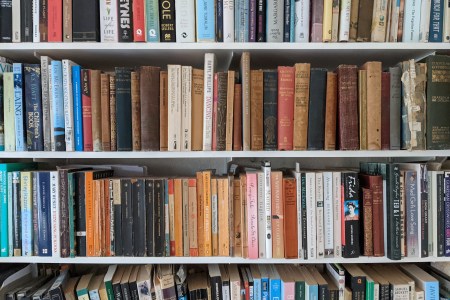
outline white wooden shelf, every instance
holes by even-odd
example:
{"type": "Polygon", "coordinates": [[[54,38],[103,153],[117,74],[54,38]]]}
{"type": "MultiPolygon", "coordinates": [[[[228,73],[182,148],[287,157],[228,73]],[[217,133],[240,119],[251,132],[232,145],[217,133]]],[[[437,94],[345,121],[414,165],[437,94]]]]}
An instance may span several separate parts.
{"type": "Polygon", "coordinates": [[[317,259],[313,260],[293,259],[247,259],[235,257],[87,257],[65,258],[41,257],[34,257],[5,257],[0,258],[0,263],[44,263],[73,264],[214,264],[302,264],[344,263],[398,263],[437,262],[441,261],[450,262],[450,257],[405,258],[401,260],[391,260],[384,257],[361,257],[352,259],[336,258],[317,259]]]}

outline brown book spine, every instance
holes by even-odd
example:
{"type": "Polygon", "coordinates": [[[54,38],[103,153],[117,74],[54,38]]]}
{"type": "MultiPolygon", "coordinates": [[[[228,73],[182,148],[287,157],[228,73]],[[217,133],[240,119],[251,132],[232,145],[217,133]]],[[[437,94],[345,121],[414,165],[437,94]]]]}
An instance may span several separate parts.
{"type": "Polygon", "coordinates": [[[284,228],[285,238],[284,242],[285,252],[285,258],[298,258],[298,245],[297,210],[297,197],[296,183],[294,178],[283,178],[283,192],[284,214],[285,219],[284,222],[284,228]]]}
{"type": "Polygon", "coordinates": [[[233,151],[233,118],[234,104],[234,100],[235,92],[234,94],[235,86],[235,71],[228,71],[227,85],[226,116],[226,130],[225,145],[226,143],[225,150],[228,151],[233,151]]]}
{"type": "Polygon", "coordinates": [[[373,256],[373,231],[372,220],[373,214],[372,195],[372,191],[367,188],[362,188],[363,210],[363,256],[373,256]]]}
{"type": "Polygon", "coordinates": [[[226,138],[227,116],[227,90],[228,74],[225,72],[220,72],[216,74],[218,79],[217,82],[218,99],[217,102],[217,112],[216,116],[217,120],[216,135],[216,151],[226,151],[226,138]]]}
{"type": "Polygon", "coordinates": [[[111,132],[110,109],[110,76],[107,74],[101,74],[101,117],[102,131],[101,129],[102,135],[102,151],[111,151],[111,132]]]}
{"type": "Polygon", "coordinates": [[[359,120],[359,132],[360,146],[360,150],[367,150],[367,70],[358,70],[358,98],[359,120]]]}
{"type": "Polygon", "coordinates": [[[358,26],[358,22],[359,4],[359,0],[353,0],[355,1],[351,1],[350,18],[349,38],[349,41],[355,42],[357,38],[358,26]]]}
{"type": "Polygon", "coordinates": [[[271,189],[272,207],[271,205],[272,213],[272,238],[273,236],[272,247],[273,251],[272,256],[274,258],[284,258],[284,221],[283,212],[284,208],[283,201],[283,183],[282,172],[278,171],[271,172],[271,189]]]}
{"type": "Polygon", "coordinates": [[[308,118],[309,99],[310,77],[310,63],[299,63],[295,65],[295,85],[294,118],[294,129],[293,146],[293,150],[307,150],[307,140],[308,118]]]}
{"type": "Polygon", "coordinates": [[[160,151],[160,119],[153,117],[155,113],[160,112],[160,103],[159,99],[160,91],[160,67],[145,66],[140,67],[140,90],[141,110],[140,114],[141,124],[141,151],[160,151]]]}
{"type": "Polygon", "coordinates": [[[294,100],[295,78],[295,67],[278,66],[278,71],[278,150],[293,150],[293,132],[294,110],[294,100]]]}
{"type": "Polygon", "coordinates": [[[115,77],[114,75],[110,75],[109,80],[109,90],[110,94],[109,96],[110,118],[110,136],[111,138],[110,143],[111,151],[117,151],[117,142],[116,121],[116,100],[115,81],[115,77]]]}
{"type": "Polygon", "coordinates": [[[337,74],[332,72],[327,72],[327,80],[326,101],[325,124],[325,129],[324,150],[336,150],[336,134],[337,112],[337,74]]]}
{"type": "Polygon", "coordinates": [[[177,177],[174,181],[174,225],[175,247],[175,256],[183,256],[183,218],[182,187],[182,179],[177,177]]]}
{"type": "Polygon", "coordinates": [[[234,93],[234,102],[233,123],[234,123],[233,130],[233,151],[241,151],[242,149],[242,97],[241,99],[242,91],[242,85],[240,84],[235,84],[234,93]]]}
{"type": "Polygon", "coordinates": [[[197,228],[198,250],[198,255],[201,256],[205,256],[204,237],[204,212],[203,189],[203,177],[202,172],[196,172],[196,176],[197,198],[197,228]]]}
{"type": "Polygon", "coordinates": [[[250,116],[251,124],[251,151],[258,151],[263,150],[263,70],[252,70],[251,73],[251,104],[250,102],[251,110],[250,116]]]}
{"type": "Polygon", "coordinates": [[[251,148],[251,90],[250,92],[251,87],[250,52],[243,52],[241,59],[241,73],[242,95],[242,136],[243,150],[248,152],[251,148]]]}
{"type": "Polygon", "coordinates": [[[91,95],[92,117],[92,131],[93,151],[102,151],[102,131],[101,133],[102,126],[102,122],[101,113],[102,115],[101,106],[101,70],[91,70],[91,95]]]}
{"type": "Polygon", "coordinates": [[[160,93],[159,97],[160,103],[160,151],[168,151],[168,75],[167,71],[160,71],[160,93]]]}
{"type": "Polygon", "coordinates": [[[140,74],[137,72],[131,72],[131,89],[132,123],[132,139],[133,151],[141,151],[141,116],[140,93],[140,74]]]}
{"type": "Polygon", "coordinates": [[[201,151],[203,148],[203,107],[204,99],[203,95],[204,91],[203,87],[204,81],[204,71],[200,69],[193,68],[192,73],[192,137],[192,151],[201,151]]]}
{"type": "Polygon", "coordinates": [[[382,106],[381,115],[381,150],[390,150],[390,72],[382,72],[381,101],[381,108],[382,106]]]}
{"type": "Polygon", "coordinates": [[[48,2],[44,0],[40,1],[39,2],[39,26],[40,42],[47,42],[48,40],[48,2]]]}
{"type": "Polygon", "coordinates": [[[235,257],[242,257],[242,236],[241,231],[242,233],[241,216],[241,199],[240,179],[233,179],[233,216],[234,238],[234,253],[233,253],[235,257]]]}
{"type": "Polygon", "coordinates": [[[63,42],[72,42],[72,0],[64,0],[63,3],[63,42]]]}
{"type": "Polygon", "coordinates": [[[357,42],[371,42],[371,31],[373,12],[374,0],[359,0],[358,20],[357,27],[357,42]]]}
{"type": "Polygon", "coordinates": [[[373,256],[384,256],[384,234],[383,211],[383,181],[381,176],[372,176],[373,178],[371,185],[372,194],[373,214],[373,256]]]}
{"type": "Polygon", "coordinates": [[[357,67],[353,65],[340,65],[337,70],[338,82],[338,142],[340,150],[359,150],[358,118],[357,89],[357,67]]]}
{"type": "Polygon", "coordinates": [[[381,150],[381,80],[382,66],[381,62],[366,62],[361,68],[367,71],[367,150],[381,150]]]}

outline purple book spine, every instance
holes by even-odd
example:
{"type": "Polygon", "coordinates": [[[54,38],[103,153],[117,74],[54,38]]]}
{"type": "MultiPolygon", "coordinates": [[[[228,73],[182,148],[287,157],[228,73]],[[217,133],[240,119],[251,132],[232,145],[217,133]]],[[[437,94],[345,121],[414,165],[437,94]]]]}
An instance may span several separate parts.
{"type": "Polygon", "coordinates": [[[250,0],[249,3],[250,4],[249,7],[250,8],[249,15],[249,42],[256,42],[256,31],[257,27],[256,26],[256,18],[257,4],[257,0],[250,0]]]}

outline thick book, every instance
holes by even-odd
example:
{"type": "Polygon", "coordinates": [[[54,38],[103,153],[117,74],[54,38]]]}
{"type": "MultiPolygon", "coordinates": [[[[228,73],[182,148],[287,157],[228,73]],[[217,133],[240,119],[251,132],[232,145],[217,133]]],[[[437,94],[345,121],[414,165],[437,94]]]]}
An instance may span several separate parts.
{"type": "Polygon", "coordinates": [[[430,23],[429,26],[430,26],[429,31],[429,42],[442,42],[443,40],[442,33],[443,29],[444,11],[444,5],[445,1],[443,0],[432,0],[431,5],[430,23]]]}
{"type": "Polygon", "coordinates": [[[250,109],[251,107],[250,116],[251,137],[250,142],[250,149],[253,151],[263,150],[263,70],[251,70],[251,90],[250,109]]]}
{"type": "Polygon", "coordinates": [[[134,1],[130,0],[117,1],[118,9],[117,7],[118,13],[118,42],[133,42],[133,2],[134,1]]]}
{"type": "Polygon", "coordinates": [[[108,0],[100,0],[100,42],[118,42],[118,21],[117,8],[118,10],[117,0],[110,1],[108,0]]]}
{"type": "Polygon", "coordinates": [[[176,41],[175,6],[175,1],[173,0],[166,1],[162,0],[159,0],[159,8],[160,30],[160,42],[174,42],[176,41]]]}
{"type": "Polygon", "coordinates": [[[117,151],[132,151],[132,133],[131,110],[131,68],[118,67],[115,69],[116,83],[116,113],[117,135],[117,151]]]}
{"type": "Polygon", "coordinates": [[[325,114],[327,75],[327,70],[319,68],[311,68],[310,85],[310,93],[308,115],[308,139],[307,150],[324,150],[325,121],[325,114]]]}
{"type": "Polygon", "coordinates": [[[263,74],[263,150],[277,150],[277,120],[278,102],[277,104],[278,90],[278,74],[277,70],[266,70],[263,74]]]}
{"type": "Polygon", "coordinates": [[[36,188],[38,188],[36,195],[36,199],[38,211],[37,215],[38,233],[37,239],[38,243],[38,256],[52,256],[51,224],[50,209],[51,211],[50,180],[50,172],[34,172],[34,176],[36,177],[36,188]]]}
{"type": "Polygon", "coordinates": [[[100,42],[100,23],[99,0],[79,0],[73,5],[72,12],[72,18],[73,22],[72,27],[72,42],[100,42]]]}
{"type": "Polygon", "coordinates": [[[41,88],[41,81],[40,64],[25,64],[24,67],[25,104],[26,108],[26,142],[28,151],[44,151],[43,141],[42,120],[41,88]]]}
{"type": "Polygon", "coordinates": [[[160,108],[159,98],[160,90],[159,92],[160,80],[160,67],[142,66],[140,69],[140,89],[141,111],[141,147],[142,151],[159,151],[159,136],[160,118],[147,118],[154,112],[159,112],[160,108]]]}
{"type": "Polygon", "coordinates": [[[359,188],[359,180],[356,172],[347,171],[349,172],[341,172],[341,181],[343,193],[343,197],[341,200],[341,208],[344,212],[344,216],[342,219],[341,231],[342,229],[342,257],[346,258],[357,257],[360,255],[359,237],[360,223],[360,219],[359,217],[361,212],[358,192],[359,188]]]}
{"type": "Polygon", "coordinates": [[[74,119],[74,110],[72,78],[72,67],[75,63],[65,58],[62,62],[63,86],[64,115],[65,123],[65,133],[66,151],[74,151],[74,125],[73,127],[74,119]]]}
{"type": "Polygon", "coordinates": [[[192,121],[191,150],[196,151],[202,150],[203,142],[203,106],[204,102],[203,93],[204,71],[200,69],[194,68],[192,70],[192,108],[191,117],[192,121]]]}
{"type": "Polygon", "coordinates": [[[266,42],[283,42],[283,23],[284,15],[283,17],[284,9],[284,0],[275,0],[267,3],[266,26],[266,42]]]}
{"type": "Polygon", "coordinates": [[[196,28],[197,42],[215,42],[215,27],[216,29],[215,22],[216,22],[215,17],[215,4],[213,1],[203,0],[196,0],[196,28]]]}
{"type": "Polygon", "coordinates": [[[293,138],[294,116],[294,105],[295,83],[295,67],[279,66],[278,69],[278,120],[277,124],[278,126],[277,130],[278,144],[278,150],[293,150],[293,138]]]}
{"type": "Polygon", "coordinates": [[[211,53],[206,53],[204,60],[204,72],[203,111],[203,144],[202,151],[212,151],[212,132],[213,106],[214,84],[213,85],[216,61],[215,54],[211,53]]]}
{"type": "Polygon", "coordinates": [[[308,116],[309,106],[310,84],[310,63],[296,63],[295,66],[295,76],[294,107],[293,146],[293,150],[307,150],[308,116]]]}
{"type": "MultiPolygon", "coordinates": [[[[249,11],[250,1],[236,0],[235,3],[235,18],[234,16],[235,22],[235,42],[249,42],[249,11]]],[[[277,2],[282,2],[280,1],[274,1],[277,2]]]]}

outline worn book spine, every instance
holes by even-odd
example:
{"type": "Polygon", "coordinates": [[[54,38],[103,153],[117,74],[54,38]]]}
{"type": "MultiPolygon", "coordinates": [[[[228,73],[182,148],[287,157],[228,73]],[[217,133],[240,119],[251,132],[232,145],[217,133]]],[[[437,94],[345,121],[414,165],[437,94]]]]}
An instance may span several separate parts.
{"type": "Polygon", "coordinates": [[[324,150],[325,122],[326,95],[327,77],[327,70],[320,68],[311,68],[310,85],[309,110],[308,111],[308,135],[307,150],[324,150]]]}
{"type": "Polygon", "coordinates": [[[372,21],[371,30],[371,42],[385,42],[386,33],[388,16],[387,17],[388,7],[388,1],[374,0],[373,9],[372,21]]]}
{"type": "Polygon", "coordinates": [[[102,151],[111,151],[111,136],[110,105],[110,76],[107,74],[101,74],[101,79],[100,77],[101,83],[101,111],[102,109],[101,116],[101,145],[102,151]]]}
{"type": "Polygon", "coordinates": [[[277,130],[278,132],[278,150],[293,150],[293,144],[294,110],[295,78],[295,67],[287,67],[279,66],[278,69],[278,126],[277,130]]]}
{"type": "Polygon", "coordinates": [[[102,112],[101,107],[101,70],[90,70],[90,82],[91,102],[92,124],[92,135],[93,151],[102,151],[102,145],[101,140],[102,134],[101,130],[102,126],[101,119],[102,112]]]}
{"type": "Polygon", "coordinates": [[[117,10],[118,6],[117,4],[117,0],[100,0],[100,42],[118,42],[118,19],[117,10]]]}
{"type": "Polygon", "coordinates": [[[133,151],[141,151],[141,110],[140,87],[140,76],[139,72],[131,72],[131,109],[132,131],[132,147],[133,151]]]}
{"type": "Polygon", "coordinates": [[[337,74],[332,72],[327,72],[326,102],[325,105],[325,129],[324,146],[324,150],[336,150],[336,136],[337,114],[337,74]]]}
{"type": "Polygon", "coordinates": [[[341,199],[341,206],[345,216],[341,218],[342,222],[341,228],[342,234],[342,250],[344,258],[358,257],[360,255],[359,238],[359,234],[360,222],[359,218],[360,212],[360,207],[358,191],[359,189],[359,182],[357,173],[353,172],[342,172],[341,182],[343,194],[343,199],[341,199]]]}
{"type": "Polygon", "coordinates": [[[233,178],[232,181],[232,206],[233,221],[231,225],[234,233],[233,239],[230,239],[231,247],[233,247],[231,255],[235,257],[242,257],[242,253],[241,220],[241,207],[240,202],[241,204],[240,187],[240,180],[236,178],[233,178]]]}
{"type": "Polygon", "coordinates": [[[81,69],[82,85],[82,115],[83,123],[82,121],[83,127],[83,151],[93,151],[92,130],[92,112],[91,99],[90,70],[86,69],[81,69]]]}
{"type": "Polygon", "coordinates": [[[198,256],[205,256],[204,231],[204,211],[203,188],[203,176],[201,171],[200,171],[196,173],[196,182],[197,204],[197,236],[198,252],[198,256]]]}
{"type": "Polygon", "coordinates": [[[212,53],[205,54],[204,67],[204,89],[203,93],[204,97],[203,108],[203,144],[202,151],[212,151],[212,110],[214,90],[213,86],[214,81],[215,65],[215,55],[212,53]]]}
{"type": "Polygon", "coordinates": [[[250,106],[251,110],[250,114],[251,122],[251,150],[256,151],[263,150],[263,70],[251,70],[251,102],[250,106]]]}
{"type": "Polygon", "coordinates": [[[63,10],[63,42],[72,42],[72,26],[73,22],[72,17],[72,0],[63,0],[62,8],[63,10]]]}
{"type": "Polygon", "coordinates": [[[277,109],[278,105],[277,101],[278,93],[278,74],[277,70],[268,70],[263,72],[263,150],[277,150],[277,109]]]}
{"type": "Polygon", "coordinates": [[[275,0],[267,3],[267,7],[266,32],[266,36],[267,42],[283,42],[283,24],[284,0],[275,0]]]}
{"type": "Polygon", "coordinates": [[[176,40],[175,14],[175,0],[159,0],[159,8],[160,38],[160,42],[175,42],[176,40]]]}
{"type": "Polygon", "coordinates": [[[400,5],[400,1],[391,1],[390,14],[389,13],[390,18],[390,22],[388,30],[389,35],[387,41],[392,42],[397,42],[397,38],[399,27],[399,21],[400,5]]]}
{"type": "MultiPolygon", "coordinates": [[[[355,0],[357,1],[351,1],[350,10],[350,25],[349,30],[348,41],[353,41],[353,42],[357,40],[358,32],[358,26],[359,6],[360,0],[355,0]]],[[[347,4],[348,3],[343,3],[341,7],[341,9],[345,9],[347,4]]]]}
{"type": "Polygon", "coordinates": [[[132,11],[133,4],[133,0],[123,0],[117,2],[118,18],[118,42],[133,42],[133,9],[132,11]]]}
{"type": "Polygon", "coordinates": [[[218,72],[217,75],[217,111],[216,118],[217,122],[216,133],[216,151],[224,151],[226,148],[226,138],[227,116],[227,90],[228,74],[225,72],[218,72]]]}
{"type": "Polygon", "coordinates": [[[400,119],[401,115],[400,111],[401,105],[401,68],[397,66],[389,68],[390,80],[389,78],[390,85],[389,89],[390,95],[390,121],[389,119],[390,127],[390,142],[389,140],[391,150],[400,150],[400,126],[401,122],[400,119]]]}
{"type": "Polygon", "coordinates": [[[189,238],[188,248],[189,246],[189,256],[199,256],[198,242],[197,223],[198,225],[197,212],[197,183],[195,178],[188,178],[188,216],[189,220],[188,224],[189,238]]]}
{"type": "Polygon", "coordinates": [[[42,128],[42,116],[41,93],[41,81],[40,64],[24,64],[24,77],[26,112],[26,123],[27,127],[26,139],[27,151],[44,151],[42,128]]]}
{"type": "Polygon", "coordinates": [[[367,70],[358,70],[358,101],[359,123],[359,138],[360,150],[367,150],[367,70]]]}
{"type": "Polygon", "coordinates": [[[367,70],[367,140],[367,150],[381,150],[381,77],[382,69],[381,62],[367,62],[361,68],[367,70]]]}
{"type": "Polygon", "coordinates": [[[211,212],[212,214],[211,197],[211,171],[203,171],[202,173],[203,195],[202,200],[203,198],[203,215],[204,229],[203,235],[204,241],[203,239],[204,245],[204,256],[212,256],[212,219],[211,212]]]}
{"type": "Polygon", "coordinates": [[[132,124],[131,120],[132,116],[131,109],[131,68],[119,68],[119,67],[115,69],[116,83],[115,81],[116,89],[116,113],[117,147],[117,151],[132,151],[132,124]]]}
{"type": "Polygon", "coordinates": [[[358,25],[357,36],[357,41],[364,42],[371,42],[371,31],[373,12],[374,0],[360,0],[359,3],[358,25]]]}
{"type": "Polygon", "coordinates": [[[159,91],[160,83],[160,67],[142,66],[140,69],[140,103],[141,139],[141,147],[142,151],[159,151],[159,140],[160,117],[152,118],[147,117],[154,113],[160,111],[159,91]]]}
{"type": "Polygon", "coordinates": [[[235,85],[235,71],[229,70],[227,74],[227,78],[226,105],[226,115],[225,150],[228,151],[232,151],[233,147],[233,119],[234,105],[234,101],[235,91],[234,93],[235,85]]]}
{"type": "Polygon", "coordinates": [[[167,71],[160,71],[160,87],[159,91],[160,115],[160,131],[159,135],[160,141],[160,151],[167,151],[168,149],[168,91],[168,75],[167,71]]]}
{"type": "Polygon", "coordinates": [[[390,150],[390,136],[391,132],[390,127],[390,78],[391,76],[389,72],[382,72],[381,77],[381,105],[383,108],[381,111],[381,150],[390,150]]]}
{"type": "Polygon", "coordinates": [[[361,241],[363,256],[373,256],[373,222],[372,215],[373,217],[372,191],[368,188],[361,188],[361,195],[363,207],[362,212],[363,234],[363,240],[361,241]]]}
{"type": "Polygon", "coordinates": [[[322,37],[322,41],[325,42],[331,42],[332,34],[332,8],[333,0],[324,0],[323,3],[324,7],[323,8],[323,18],[322,37]]]}
{"type": "Polygon", "coordinates": [[[241,150],[248,151],[251,149],[251,81],[250,58],[250,52],[244,52],[241,57],[241,63],[240,70],[241,74],[240,76],[241,80],[242,94],[242,143],[243,149],[241,150]]]}
{"type": "Polygon", "coordinates": [[[110,75],[109,78],[109,93],[110,91],[109,98],[110,124],[110,128],[111,134],[110,132],[111,141],[110,143],[111,147],[111,151],[116,151],[117,149],[117,140],[116,107],[116,85],[115,87],[116,82],[115,75],[110,75]]]}
{"type": "Polygon", "coordinates": [[[192,68],[192,94],[191,98],[192,102],[192,113],[191,117],[192,121],[191,130],[192,128],[191,143],[191,149],[194,151],[198,151],[203,149],[203,141],[202,143],[203,135],[203,105],[204,101],[203,94],[204,71],[200,69],[192,68]]]}
{"type": "Polygon", "coordinates": [[[310,63],[299,63],[295,65],[295,82],[294,101],[294,105],[293,146],[293,150],[307,150],[308,117],[309,102],[310,88],[310,63]]]}
{"type": "Polygon", "coordinates": [[[133,27],[133,41],[136,42],[144,42],[146,41],[145,18],[145,0],[134,0],[132,1],[133,27]]]}
{"type": "Polygon", "coordinates": [[[323,22],[323,14],[324,2],[322,1],[314,1],[311,5],[311,34],[310,41],[313,42],[322,42],[323,22]]]}
{"type": "Polygon", "coordinates": [[[242,149],[242,93],[242,85],[237,83],[235,84],[234,93],[234,98],[233,125],[233,151],[241,151],[242,149]]]}
{"type": "MultiPolygon", "coordinates": [[[[92,42],[100,42],[100,23],[99,0],[79,0],[72,8],[72,18],[73,22],[72,27],[72,41],[75,42],[87,41],[92,42]]],[[[49,16],[51,16],[50,11],[49,12],[49,16]]]]}

